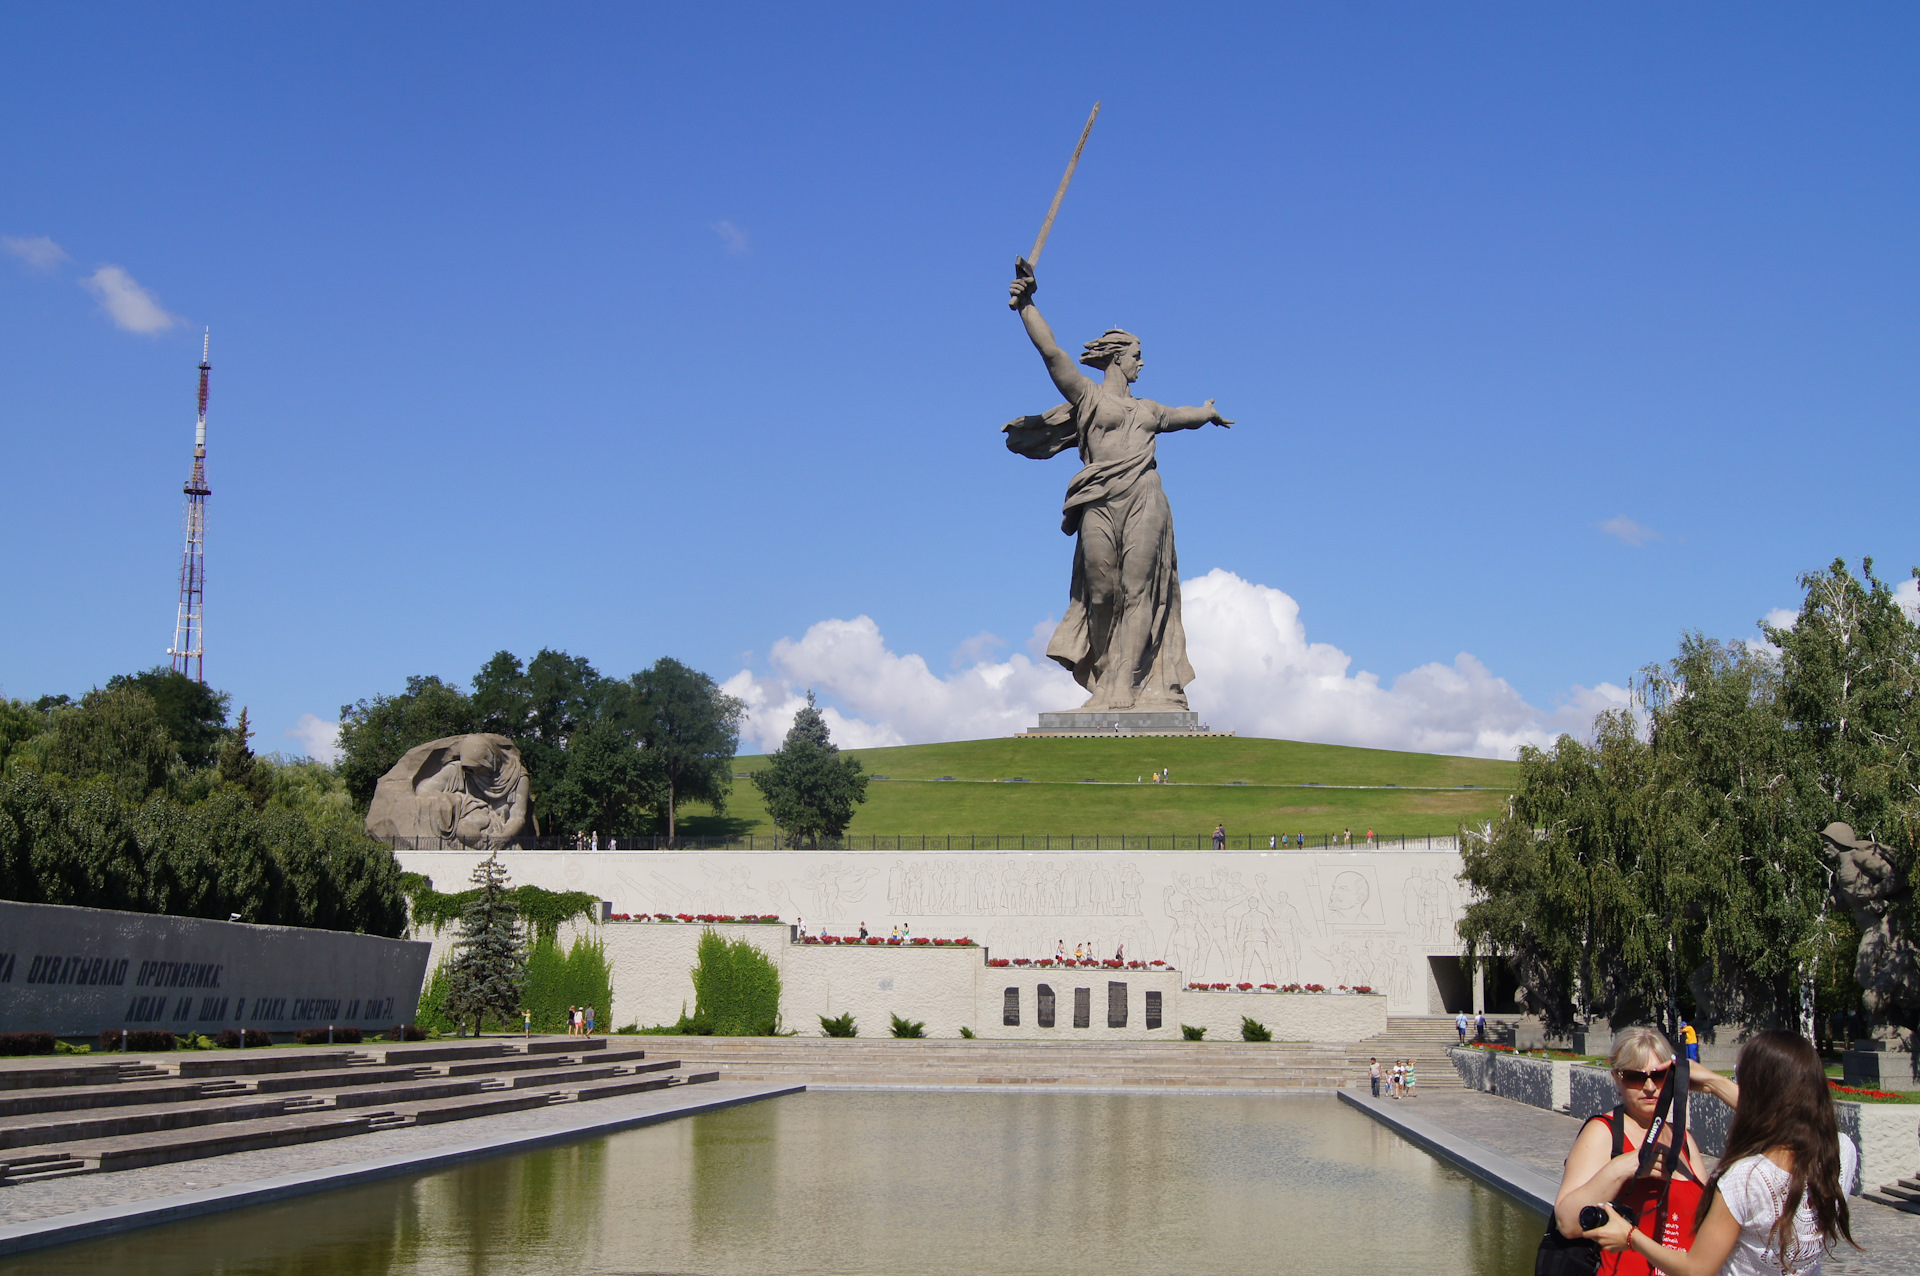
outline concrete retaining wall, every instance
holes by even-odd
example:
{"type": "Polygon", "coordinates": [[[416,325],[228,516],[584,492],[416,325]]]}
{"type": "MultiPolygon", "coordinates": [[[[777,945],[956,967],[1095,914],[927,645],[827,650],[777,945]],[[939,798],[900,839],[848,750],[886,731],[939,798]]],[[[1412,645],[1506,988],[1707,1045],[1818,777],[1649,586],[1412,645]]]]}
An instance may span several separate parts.
{"type": "MultiPolygon", "coordinates": [[[[991,951],[983,947],[827,945],[799,943],[788,925],[721,924],[710,927],[727,940],[744,940],[765,952],[782,975],[781,1026],[809,1035],[819,1032],[818,1019],[852,1013],[863,1037],[886,1035],[892,1015],[924,1023],[929,1036],[955,1038],[963,1025],[987,1039],[1179,1040],[1182,1023],[1206,1028],[1208,1041],[1239,1041],[1243,1014],[1269,1027],[1276,1042],[1345,1043],[1386,1031],[1388,999],[1380,995],[1192,991],[1177,970],[1092,967],[987,966],[991,951]],[[1053,994],[1053,1023],[1045,1028],[1039,1023],[1042,985],[1053,994]],[[1076,1028],[1076,995],[1086,989],[1087,1026],[1076,1028]],[[1006,993],[1014,989],[1019,1024],[1006,1024],[1006,993]],[[1160,1025],[1149,1028],[1149,993],[1158,995],[1160,1025]]],[[[693,969],[703,924],[575,921],[563,925],[558,937],[563,947],[583,937],[601,941],[612,969],[612,1026],[671,1024],[694,1007],[693,969]]],[[[435,964],[450,954],[457,928],[449,925],[431,937],[435,964]]]]}
{"type": "Polygon", "coordinates": [[[384,1028],[412,1018],[427,967],[428,943],[304,928],[269,926],[66,906],[0,901],[0,1031],[45,1031],[67,1036],[93,1035],[106,1028],[147,1028],[206,1033],[241,1027],[277,1032],[330,1025],[384,1028]]]}
{"type": "MultiPolygon", "coordinates": [[[[877,934],[906,922],[916,935],[972,938],[1004,958],[1041,958],[1088,941],[1102,957],[1122,945],[1133,960],[1163,960],[1197,982],[1364,985],[1384,993],[1394,1014],[1428,1014],[1438,993],[1430,957],[1441,957],[1455,970],[1460,953],[1455,928],[1464,900],[1457,853],[1450,849],[1211,851],[1045,849],[1031,838],[1032,850],[822,851],[501,851],[513,883],[594,894],[623,914],[777,915],[790,923],[804,917],[810,933],[851,934],[864,922],[877,934]]],[[[461,890],[483,852],[399,849],[395,852],[404,869],[427,875],[444,890],[461,890]]]]}

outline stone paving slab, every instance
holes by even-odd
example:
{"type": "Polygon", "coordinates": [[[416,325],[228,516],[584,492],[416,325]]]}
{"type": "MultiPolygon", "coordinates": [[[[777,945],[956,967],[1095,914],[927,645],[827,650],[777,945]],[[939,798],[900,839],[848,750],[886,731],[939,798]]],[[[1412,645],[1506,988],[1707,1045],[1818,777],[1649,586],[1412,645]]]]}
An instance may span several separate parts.
{"type": "Polygon", "coordinates": [[[585,1108],[572,1104],[486,1118],[450,1126],[407,1127],[318,1144],[246,1152],[188,1163],[0,1188],[0,1254],[17,1253],[389,1177],[431,1171],[467,1161],[591,1137],[803,1090],[799,1085],[751,1085],[717,1082],[598,1101],[585,1108]]]}
{"type": "MultiPolygon", "coordinates": [[[[1401,1101],[1378,1100],[1342,1093],[1342,1099],[1364,1110],[1385,1106],[1387,1116],[1413,1120],[1451,1139],[1458,1151],[1472,1156],[1476,1148],[1484,1149],[1490,1165],[1495,1156],[1546,1178],[1548,1199],[1556,1193],[1566,1157],[1581,1123],[1569,1116],[1471,1090],[1401,1101]]],[[[1836,1276],[1911,1276],[1920,1270],[1920,1218],[1854,1196],[1850,1202],[1853,1234],[1863,1249],[1857,1252],[1843,1242],[1826,1262],[1825,1271],[1836,1276]]]]}

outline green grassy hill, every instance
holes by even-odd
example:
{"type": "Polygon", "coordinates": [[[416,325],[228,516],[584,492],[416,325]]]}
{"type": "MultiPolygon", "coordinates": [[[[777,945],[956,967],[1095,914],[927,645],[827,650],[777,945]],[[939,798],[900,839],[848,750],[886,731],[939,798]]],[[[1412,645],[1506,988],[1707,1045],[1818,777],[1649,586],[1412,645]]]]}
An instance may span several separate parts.
{"type": "MultiPolygon", "coordinates": [[[[1260,738],[1009,738],[853,751],[874,779],[849,831],[853,834],[1006,835],[1176,834],[1190,837],[1223,822],[1231,834],[1328,834],[1351,828],[1357,840],[1370,827],[1382,836],[1452,834],[1462,820],[1491,817],[1502,809],[1517,772],[1517,763],[1262,739],[1260,738]],[[1161,768],[1170,768],[1170,784],[1140,782],[1161,768]]],[[[686,835],[772,833],[757,788],[738,778],[725,818],[698,807],[684,811],[680,830],[686,835]]],[[[736,758],[736,773],[747,776],[768,764],[764,754],[736,758]]]]}

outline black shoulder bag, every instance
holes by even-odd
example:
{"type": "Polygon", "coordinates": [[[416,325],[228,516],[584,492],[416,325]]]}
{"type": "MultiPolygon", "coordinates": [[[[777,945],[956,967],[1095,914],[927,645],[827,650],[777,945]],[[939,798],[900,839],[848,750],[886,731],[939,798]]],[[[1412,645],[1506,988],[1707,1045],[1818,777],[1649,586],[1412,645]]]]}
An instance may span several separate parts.
{"type": "MultiPolygon", "coordinates": [[[[1562,1233],[1550,1209],[1545,1232],[1538,1246],[1534,1271],[1536,1276],[1594,1276],[1598,1269],[1602,1252],[1597,1242],[1581,1238],[1567,1238],[1562,1233]]],[[[1616,1106],[1611,1115],[1611,1157],[1619,1157],[1624,1145],[1624,1106],[1616,1106]]],[[[1582,1124],[1581,1133],[1591,1121],[1601,1119],[1597,1114],[1582,1124]]]]}

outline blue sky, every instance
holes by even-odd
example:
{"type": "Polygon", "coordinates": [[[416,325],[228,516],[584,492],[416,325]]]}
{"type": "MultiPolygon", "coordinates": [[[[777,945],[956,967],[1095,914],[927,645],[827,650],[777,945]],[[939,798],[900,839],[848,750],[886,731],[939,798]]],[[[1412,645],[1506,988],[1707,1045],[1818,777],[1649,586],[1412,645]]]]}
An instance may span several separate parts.
{"type": "Polygon", "coordinates": [[[849,743],[1014,731],[1073,690],[1031,650],[1064,605],[1071,546],[1057,525],[1071,457],[1038,464],[1004,451],[998,424],[1057,399],[1003,298],[1092,101],[1106,104],[1041,265],[1039,304],[1067,342],[1120,324],[1145,340],[1144,396],[1189,404],[1212,396],[1240,424],[1163,439],[1204,715],[1250,733],[1493,753],[1578,721],[1690,627],[1733,638],[1796,597],[1796,573],[1867,553],[1896,578],[1918,561],[1909,462],[1920,379],[1920,237],[1915,237],[1920,20],[1911,6],[1194,6],[1190,7],[246,7],[44,6],[12,11],[0,64],[0,426],[10,459],[14,537],[0,565],[0,694],[72,692],[160,660],[171,637],[200,329],[213,328],[207,677],[251,706],[261,748],[299,749],[296,725],[422,672],[466,679],[494,649],[565,648],[621,675],[670,653],[730,682],[774,736],[806,684],[821,687],[849,743]]]}

